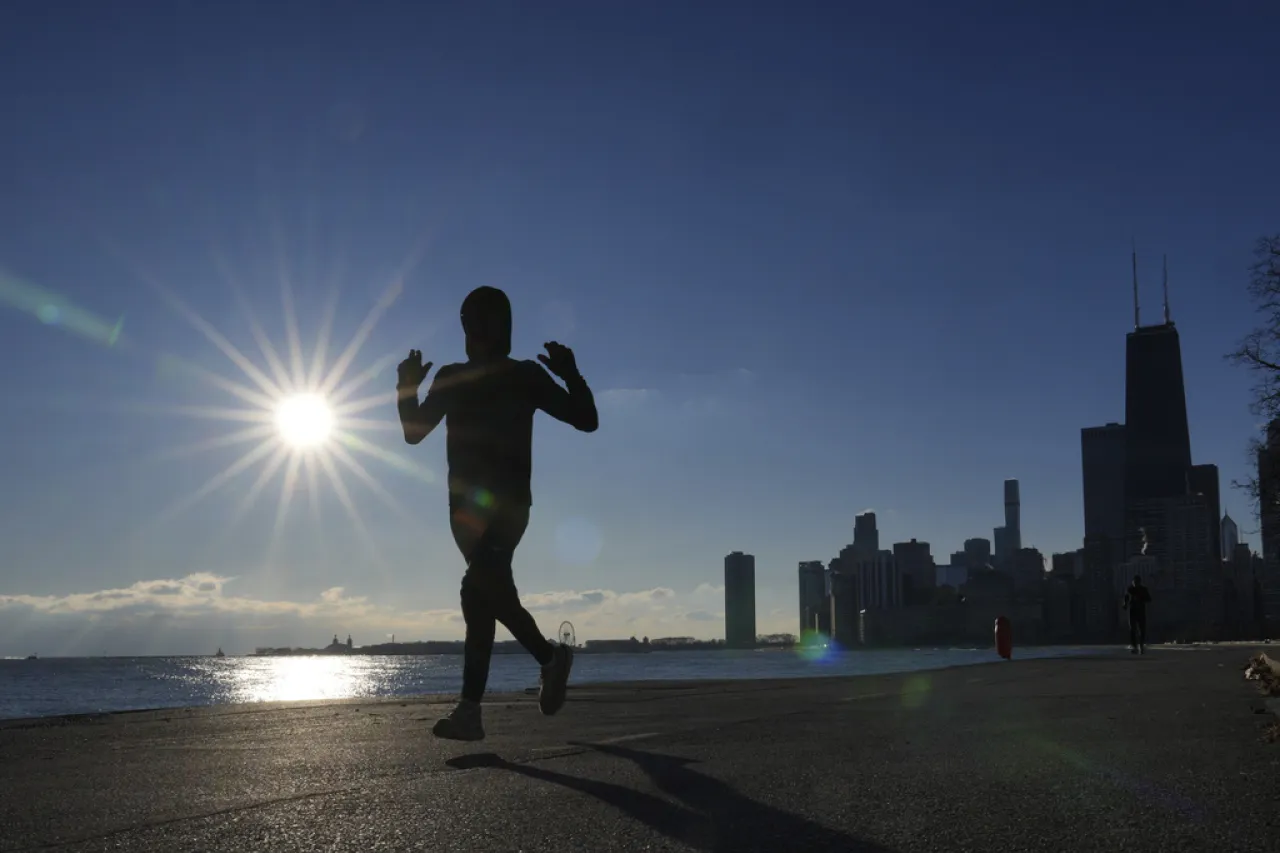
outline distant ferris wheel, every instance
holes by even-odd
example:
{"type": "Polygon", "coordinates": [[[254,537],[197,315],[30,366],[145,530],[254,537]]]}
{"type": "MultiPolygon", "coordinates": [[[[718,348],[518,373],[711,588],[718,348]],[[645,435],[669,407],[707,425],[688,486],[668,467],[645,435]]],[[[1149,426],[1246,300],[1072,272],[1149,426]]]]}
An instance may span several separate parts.
{"type": "Polygon", "coordinates": [[[562,644],[571,647],[576,645],[576,634],[573,626],[569,621],[565,621],[560,625],[559,632],[560,640],[562,644]]]}

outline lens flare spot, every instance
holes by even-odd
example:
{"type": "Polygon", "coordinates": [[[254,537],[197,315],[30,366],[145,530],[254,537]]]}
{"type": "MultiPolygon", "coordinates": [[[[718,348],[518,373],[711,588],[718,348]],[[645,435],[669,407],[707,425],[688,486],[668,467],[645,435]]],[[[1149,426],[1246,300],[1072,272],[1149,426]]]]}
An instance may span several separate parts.
{"type": "Polygon", "coordinates": [[[908,709],[916,709],[922,707],[927,700],[931,687],[930,677],[926,675],[916,675],[905,680],[902,691],[902,699],[904,707],[908,709]]]}
{"type": "Polygon", "coordinates": [[[37,310],[37,316],[40,321],[49,325],[55,325],[59,320],[60,316],[60,312],[57,306],[47,303],[40,306],[37,310]]]}
{"type": "Polygon", "coordinates": [[[330,436],[333,426],[333,413],[327,402],[321,396],[314,394],[298,394],[283,399],[277,407],[275,421],[279,433],[284,442],[292,447],[300,449],[317,447],[325,442],[330,436]]]}
{"type": "Polygon", "coordinates": [[[802,633],[799,639],[799,643],[796,648],[796,653],[803,659],[812,663],[826,663],[832,660],[836,651],[834,645],[826,635],[814,630],[809,630],[802,633]]]}
{"type": "Polygon", "coordinates": [[[557,558],[564,563],[579,566],[591,564],[598,557],[602,547],[602,537],[597,527],[585,519],[579,518],[570,518],[560,523],[557,528],[555,542],[557,558]]]}

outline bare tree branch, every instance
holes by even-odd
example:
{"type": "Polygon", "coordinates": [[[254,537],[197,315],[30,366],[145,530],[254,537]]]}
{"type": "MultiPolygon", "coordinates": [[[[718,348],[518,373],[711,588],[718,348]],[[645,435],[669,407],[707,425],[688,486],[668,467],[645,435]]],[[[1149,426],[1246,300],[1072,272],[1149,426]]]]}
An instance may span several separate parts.
{"type": "MultiPolygon", "coordinates": [[[[1280,416],[1280,234],[1260,238],[1254,246],[1254,263],[1250,266],[1249,293],[1262,324],[1242,339],[1237,349],[1226,355],[1227,359],[1246,368],[1255,374],[1251,411],[1269,423],[1280,416]]],[[[1249,455],[1256,473],[1244,480],[1231,482],[1233,487],[1249,495],[1256,519],[1260,519],[1264,511],[1280,510],[1280,490],[1276,485],[1280,476],[1280,454],[1269,452],[1265,442],[1256,437],[1250,440],[1249,455]]]]}

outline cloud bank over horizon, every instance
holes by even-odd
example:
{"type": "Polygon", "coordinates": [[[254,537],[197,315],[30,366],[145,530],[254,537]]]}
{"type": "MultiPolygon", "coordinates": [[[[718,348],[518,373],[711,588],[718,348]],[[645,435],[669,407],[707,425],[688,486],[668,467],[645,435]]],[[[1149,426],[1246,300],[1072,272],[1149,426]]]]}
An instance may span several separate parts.
{"type": "MultiPolygon", "coordinates": [[[[459,608],[413,609],[380,604],[343,586],[333,586],[306,600],[268,599],[237,595],[234,591],[236,577],[196,572],[182,577],[142,580],[125,587],[62,595],[0,595],[0,655],[13,656],[39,652],[42,656],[208,654],[219,646],[230,654],[248,653],[259,647],[324,646],[334,634],[351,635],[357,646],[384,642],[393,634],[399,641],[461,639],[465,630],[459,608]]],[[[632,636],[688,636],[712,638],[723,637],[723,587],[705,583],[683,592],[664,586],[632,591],[601,589],[548,591],[523,595],[521,599],[550,637],[562,620],[573,621],[579,641],[632,636]]],[[[761,634],[789,630],[781,608],[757,615],[761,634]]],[[[500,640],[509,638],[500,627],[500,640]]]]}

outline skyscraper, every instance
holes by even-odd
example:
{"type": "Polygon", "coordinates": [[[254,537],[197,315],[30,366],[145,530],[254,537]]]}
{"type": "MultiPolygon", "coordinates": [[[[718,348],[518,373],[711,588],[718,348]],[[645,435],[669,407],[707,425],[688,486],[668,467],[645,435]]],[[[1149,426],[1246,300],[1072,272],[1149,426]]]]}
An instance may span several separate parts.
{"type": "Polygon", "coordinates": [[[827,591],[826,569],[821,561],[805,561],[799,563],[799,590],[800,636],[814,632],[829,633],[830,628],[829,624],[830,608],[827,591]]]}
{"type": "Polygon", "coordinates": [[[754,648],[756,639],[756,624],[754,574],[755,567],[754,556],[736,551],[725,557],[724,565],[725,587],[725,614],[726,646],[730,648],[754,648]]]}
{"type": "Polygon", "coordinates": [[[1113,543],[1123,542],[1125,527],[1125,476],[1126,428],[1122,424],[1110,423],[1104,426],[1081,429],[1081,449],[1083,484],[1084,526],[1086,538],[1104,538],[1113,543]]]}
{"type": "Polygon", "coordinates": [[[844,567],[841,559],[837,558],[833,563],[832,571],[830,576],[831,586],[830,604],[831,608],[831,639],[838,647],[851,648],[857,644],[860,606],[857,576],[855,572],[844,567]]]}
{"type": "Polygon", "coordinates": [[[883,550],[872,554],[863,555],[859,554],[856,558],[856,568],[858,591],[858,599],[861,610],[886,610],[902,606],[902,583],[894,561],[892,551],[883,550]]]}
{"type": "Polygon", "coordinates": [[[1235,559],[1235,550],[1239,542],[1239,527],[1227,513],[1221,518],[1220,529],[1221,557],[1224,561],[1235,559]]]}
{"type": "Polygon", "coordinates": [[[1124,485],[1126,506],[1130,508],[1141,502],[1168,498],[1187,494],[1187,473],[1192,465],[1179,336],[1173,323],[1169,321],[1156,326],[1139,327],[1126,336],[1125,473],[1124,485]]]}
{"type": "Polygon", "coordinates": [[[1190,493],[1203,495],[1210,514],[1210,537],[1212,545],[1212,560],[1221,560],[1222,547],[1220,518],[1221,520],[1219,482],[1219,472],[1217,466],[1212,464],[1201,464],[1190,467],[1187,476],[1187,489],[1190,493]]]}
{"type": "Polygon", "coordinates": [[[1045,561],[1041,552],[1034,548],[1019,548],[1014,554],[1011,572],[1018,597],[1023,600],[1038,600],[1042,594],[1045,577],[1045,561]]]}
{"type": "Polygon", "coordinates": [[[1010,571],[1014,554],[1016,550],[1012,544],[1012,537],[1007,527],[1000,526],[993,529],[993,543],[994,547],[993,558],[993,567],[1006,572],[1010,571]]]}
{"type": "Polygon", "coordinates": [[[1020,522],[1020,494],[1019,481],[1015,479],[1005,479],[1004,484],[1005,534],[1013,552],[1020,549],[1022,545],[1020,522]]]}
{"type": "Polygon", "coordinates": [[[937,570],[930,552],[930,544],[912,539],[908,542],[901,542],[893,544],[893,557],[903,588],[903,599],[906,604],[923,604],[932,599],[937,583],[937,570]]]}
{"type": "Polygon", "coordinates": [[[875,512],[865,512],[855,516],[855,523],[853,547],[858,552],[864,554],[873,554],[879,551],[879,541],[875,512]]]}

